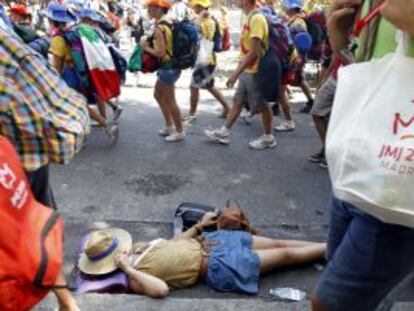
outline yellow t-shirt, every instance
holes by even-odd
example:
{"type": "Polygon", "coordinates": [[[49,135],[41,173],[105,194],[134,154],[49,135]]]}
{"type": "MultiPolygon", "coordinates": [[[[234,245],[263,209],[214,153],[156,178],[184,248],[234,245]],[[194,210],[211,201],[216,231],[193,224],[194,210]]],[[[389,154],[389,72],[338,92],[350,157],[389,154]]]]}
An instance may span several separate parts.
{"type": "Polygon", "coordinates": [[[306,22],[303,17],[299,16],[300,15],[296,15],[292,17],[291,17],[288,22],[289,30],[290,28],[291,33],[296,34],[302,32],[308,32],[306,22]]]}
{"type": "MultiPolygon", "coordinates": [[[[173,37],[172,28],[173,22],[166,16],[168,15],[164,15],[157,23],[157,26],[160,27],[164,35],[165,44],[167,53],[161,61],[162,65],[163,64],[170,62],[173,54],[173,37]],[[166,23],[172,26],[163,25],[162,22],[166,23]]],[[[155,37],[153,43],[155,49],[157,49],[157,43],[155,39],[155,37]]]]}
{"type": "MultiPolygon", "coordinates": [[[[216,28],[216,22],[209,14],[202,16],[199,23],[202,37],[210,41],[213,41],[216,28]]],[[[213,51],[210,57],[210,65],[216,66],[216,56],[214,52],[213,51]]]]}
{"type": "Polygon", "coordinates": [[[65,64],[69,63],[67,62],[72,62],[72,58],[70,52],[70,48],[69,46],[63,37],[59,35],[56,36],[52,38],[49,49],[49,53],[50,53],[58,57],[63,58],[65,64]]]}
{"type": "MultiPolygon", "coordinates": [[[[269,31],[267,21],[264,15],[253,11],[247,17],[243,26],[241,37],[241,57],[245,56],[249,53],[251,45],[251,40],[254,38],[258,39],[262,42],[263,52],[268,49],[269,43],[269,31]]],[[[244,71],[247,73],[257,73],[259,64],[259,59],[257,59],[244,71]]]]}
{"type": "Polygon", "coordinates": [[[174,289],[188,287],[194,285],[197,281],[200,270],[202,257],[201,250],[201,244],[197,241],[192,239],[190,240],[161,240],[142,258],[134,268],[135,269],[159,278],[167,283],[169,287],[174,289]]]}

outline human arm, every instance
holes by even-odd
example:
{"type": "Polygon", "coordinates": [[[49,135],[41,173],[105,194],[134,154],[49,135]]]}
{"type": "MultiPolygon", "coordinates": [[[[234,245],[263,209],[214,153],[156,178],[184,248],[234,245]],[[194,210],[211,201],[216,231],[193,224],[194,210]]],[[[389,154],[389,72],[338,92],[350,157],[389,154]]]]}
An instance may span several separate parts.
{"type": "Polygon", "coordinates": [[[55,36],[52,40],[50,45],[49,52],[51,55],[51,60],[52,64],[56,70],[59,74],[62,74],[63,69],[64,65],[64,61],[65,57],[68,52],[68,49],[67,44],[62,36],[55,36]]]}
{"type": "Polygon", "coordinates": [[[162,280],[158,278],[143,272],[133,269],[129,263],[128,259],[126,254],[120,254],[115,260],[116,265],[127,275],[129,280],[129,284],[134,293],[145,295],[152,298],[165,298],[169,293],[169,288],[167,284],[162,280]]]}
{"type": "Polygon", "coordinates": [[[412,36],[414,36],[414,0],[386,0],[384,4],[383,8],[381,12],[382,16],[390,22],[397,28],[402,30],[406,32],[412,36]]]}
{"type": "Polygon", "coordinates": [[[190,239],[194,238],[201,234],[204,228],[215,223],[217,218],[217,213],[211,212],[207,212],[199,223],[190,228],[186,231],[181,234],[174,237],[173,240],[177,240],[190,239]]]}
{"type": "Polygon", "coordinates": [[[148,41],[144,39],[141,43],[142,48],[148,53],[154,56],[159,59],[163,59],[166,55],[167,51],[166,43],[164,39],[164,35],[162,29],[159,26],[155,27],[154,35],[155,39],[154,47],[151,47],[148,41]]]}
{"type": "Polygon", "coordinates": [[[355,16],[357,9],[361,4],[363,0],[334,0],[331,4],[328,16],[327,25],[330,42],[332,48],[334,52],[339,53],[349,44],[349,32],[352,28],[354,21],[355,16]]]}

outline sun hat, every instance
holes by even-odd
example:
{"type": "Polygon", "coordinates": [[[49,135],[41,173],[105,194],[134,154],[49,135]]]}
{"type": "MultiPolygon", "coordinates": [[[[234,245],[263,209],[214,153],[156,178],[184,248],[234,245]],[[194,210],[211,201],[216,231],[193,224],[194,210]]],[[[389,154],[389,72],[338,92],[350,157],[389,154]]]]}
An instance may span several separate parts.
{"type": "Polygon", "coordinates": [[[54,3],[50,5],[49,5],[45,13],[45,16],[54,21],[59,22],[65,22],[67,23],[72,22],[76,22],[77,20],[76,16],[72,13],[69,10],[66,6],[54,3]]]}
{"type": "Polygon", "coordinates": [[[79,18],[88,18],[93,21],[98,22],[99,22],[103,19],[101,17],[96,10],[90,8],[86,8],[82,10],[78,15],[79,18]]]}
{"type": "Polygon", "coordinates": [[[28,11],[28,10],[27,6],[23,5],[18,5],[14,6],[9,9],[9,13],[15,14],[17,15],[28,16],[32,14],[28,11]]]}
{"type": "Polygon", "coordinates": [[[84,273],[90,275],[102,275],[110,273],[118,269],[114,260],[117,255],[123,252],[130,250],[132,245],[132,239],[130,234],[125,230],[118,228],[109,228],[92,232],[86,240],[85,247],[81,254],[80,254],[78,266],[79,270],[84,273]]]}
{"type": "Polygon", "coordinates": [[[167,9],[169,10],[171,7],[171,3],[167,0],[148,0],[146,3],[147,6],[151,6],[156,7],[167,9]]]}
{"type": "Polygon", "coordinates": [[[193,0],[190,2],[191,6],[194,6],[198,5],[204,8],[208,8],[212,6],[211,0],[193,0]]]}
{"type": "Polygon", "coordinates": [[[303,1],[301,0],[284,0],[284,7],[289,10],[291,9],[295,9],[297,8],[302,9],[303,7],[303,1]]]}

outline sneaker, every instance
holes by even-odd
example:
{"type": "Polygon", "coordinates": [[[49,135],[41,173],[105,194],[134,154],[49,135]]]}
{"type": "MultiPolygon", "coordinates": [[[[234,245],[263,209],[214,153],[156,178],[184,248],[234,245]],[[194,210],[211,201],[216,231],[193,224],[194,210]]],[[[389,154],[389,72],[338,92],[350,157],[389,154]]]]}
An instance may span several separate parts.
{"type": "Polygon", "coordinates": [[[163,137],[166,137],[172,134],[174,131],[173,127],[165,127],[161,129],[158,132],[159,135],[163,137]]]}
{"type": "Polygon", "coordinates": [[[278,132],[284,132],[293,131],[295,128],[295,123],[292,121],[285,121],[280,124],[274,127],[274,130],[278,132]]]}
{"type": "Polygon", "coordinates": [[[197,118],[197,116],[195,115],[189,114],[185,116],[182,119],[182,121],[188,124],[193,123],[197,118]]]}
{"type": "Polygon", "coordinates": [[[208,129],[204,131],[205,135],[214,141],[219,143],[226,144],[226,145],[230,143],[230,138],[229,140],[230,132],[231,131],[221,128],[217,129],[212,129],[214,130],[208,129]]]}
{"type": "Polygon", "coordinates": [[[185,135],[184,131],[180,133],[175,131],[169,135],[165,137],[165,141],[168,142],[174,142],[183,141],[185,139],[185,135]]]}
{"type": "Polygon", "coordinates": [[[325,158],[323,150],[320,151],[310,156],[308,159],[310,162],[319,163],[324,159],[325,159],[325,158]]]}
{"type": "Polygon", "coordinates": [[[251,123],[252,116],[250,112],[246,109],[243,109],[240,115],[240,118],[244,121],[246,125],[250,125],[251,123]]]}
{"type": "Polygon", "coordinates": [[[326,158],[324,158],[319,162],[319,166],[322,168],[327,169],[328,167],[327,163],[326,158]]]}
{"type": "Polygon", "coordinates": [[[253,141],[249,142],[249,147],[256,150],[261,150],[265,149],[272,148],[276,147],[277,143],[277,142],[274,136],[272,135],[263,135],[257,139],[253,141]]]}
{"type": "Polygon", "coordinates": [[[114,107],[113,112],[113,120],[114,122],[118,120],[120,117],[123,111],[123,108],[120,106],[118,105],[114,107]]]}
{"type": "Polygon", "coordinates": [[[110,138],[111,143],[115,143],[117,141],[119,134],[119,130],[117,125],[113,124],[108,124],[105,129],[106,135],[107,133],[109,140],[110,138]]]}

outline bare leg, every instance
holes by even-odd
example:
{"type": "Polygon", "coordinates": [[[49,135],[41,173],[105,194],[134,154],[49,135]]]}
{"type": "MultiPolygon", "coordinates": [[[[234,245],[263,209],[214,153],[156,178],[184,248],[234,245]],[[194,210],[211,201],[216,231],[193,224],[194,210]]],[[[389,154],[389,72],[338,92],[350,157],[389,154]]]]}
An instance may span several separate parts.
{"type": "MultiPolygon", "coordinates": [[[[58,301],[59,307],[59,311],[80,311],[79,307],[78,307],[76,302],[69,290],[65,288],[61,288],[63,289],[54,289],[53,291],[58,301]]],[[[60,271],[56,281],[56,285],[59,286],[65,285],[67,284],[63,271],[60,271]]]]}
{"type": "Polygon", "coordinates": [[[161,82],[157,82],[155,86],[154,93],[154,97],[156,100],[160,108],[164,118],[166,128],[167,127],[171,127],[172,125],[172,119],[170,115],[169,111],[167,107],[167,103],[165,99],[165,95],[163,92],[163,87],[161,84],[161,82]]]}
{"type": "Polygon", "coordinates": [[[261,113],[262,117],[263,128],[264,134],[268,135],[272,134],[272,125],[273,115],[270,107],[265,107],[261,113]]]}
{"type": "Polygon", "coordinates": [[[106,103],[103,101],[99,99],[97,99],[96,103],[100,114],[106,121],[106,103]]]}
{"type": "Polygon", "coordinates": [[[228,114],[230,107],[230,106],[225,98],[221,92],[215,87],[212,87],[207,90],[219,101],[219,103],[222,105],[224,113],[227,114],[228,114]]]}
{"type": "Polygon", "coordinates": [[[252,248],[255,250],[260,250],[278,248],[287,248],[302,247],[316,245],[320,245],[320,243],[310,242],[305,241],[287,240],[278,240],[260,236],[252,236],[253,238],[253,243],[252,248]]]}
{"type": "Polygon", "coordinates": [[[294,265],[310,262],[324,258],[325,253],[326,249],[326,243],[321,243],[317,244],[308,246],[291,248],[292,247],[284,248],[280,248],[261,250],[257,250],[256,252],[259,257],[260,263],[260,272],[264,273],[283,266],[294,265]]]}
{"type": "Polygon", "coordinates": [[[289,103],[289,99],[287,93],[288,93],[288,89],[286,86],[282,86],[281,91],[280,104],[282,108],[282,110],[286,120],[288,121],[292,121],[293,119],[293,118],[290,105],[289,103]]]}
{"type": "Polygon", "coordinates": [[[98,123],[100,127],[106,127],[106,121],[102,116],[100,113],[98,113],[89,107],[88,108],[89,114],[91,119],[92,119],[98,123]]]}
{"type": "Polygon", "coordinates": [[[313,115],[313,119],[315,126],[316,129],[323,145],[324,147],[325,143],[328,126],[328,122],[325,118],[313,115]]]}
{"type": "Polygon", "coordinates": [[[176,100],[175,91],[175,87],[173,84],[172,86],[168,85],[164,85],[163,88],[164,88],[164,92],[166,95],[165,101],[167,105],[167,108],[175,126],[175,128],[178,133],[182,133],[183,131],[181,115],[180,110],[178,106],[176,100]]]}
{"type": "Polygon", "coordinates": [[[197,111],[197,108],[199,100],[199,92],[200,92],[198,88],[190,87],[190,108],[189,115],[195,115],[197,111]]]}
{"type": "Polygon", "coordinates": [[[244,107],[244,103],[242,101],[238,100],[235,100],[226,118],[225,123],[224,125],[228,128],[231,128],[232,126],[239,116],[241,112],[243,107],[244,107]]]}
{"type": "Polygon", "coordinates": [[[305,80],[303,80],[300,85],[301,88],[308,101],[309,102],[313,101],[312,95],[309,87],[305,80]]]}

